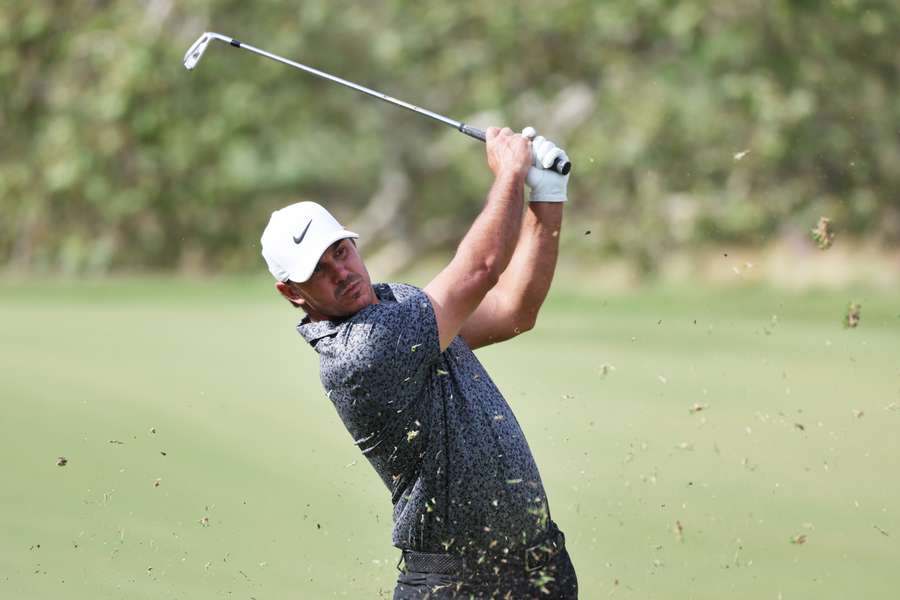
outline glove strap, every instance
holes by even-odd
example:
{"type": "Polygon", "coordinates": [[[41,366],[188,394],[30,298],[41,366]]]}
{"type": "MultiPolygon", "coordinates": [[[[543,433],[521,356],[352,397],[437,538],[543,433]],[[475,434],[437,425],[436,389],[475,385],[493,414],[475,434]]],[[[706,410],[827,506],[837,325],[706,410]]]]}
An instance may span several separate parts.
{"type": "Polygon", "coordinates": [[[548,198],[538,198],[536,199],[530,196],[529,198],[529,202],[557,203],[563,203],[567,202],[567,197],[550,199],[548,198]]]}

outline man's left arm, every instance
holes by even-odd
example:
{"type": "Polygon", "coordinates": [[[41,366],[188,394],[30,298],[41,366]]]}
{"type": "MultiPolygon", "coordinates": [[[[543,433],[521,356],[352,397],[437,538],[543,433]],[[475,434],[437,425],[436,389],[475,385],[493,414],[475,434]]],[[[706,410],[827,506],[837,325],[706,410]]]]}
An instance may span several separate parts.
{"type": "Polygon", "coordinates": [[[538,313],[550,288],[557,262],[562,215],[568,178],[541,166],[552,165],[556,158],[566,154],[551,142],[539,137],[534,139],[535,165],[530,171],[526,181],[531,189],[530,201],[523,220],[518,241],[510,262],[497,283],[467,320],[460,331],[460,335],[472,349],[507,340],[534,327],[538,313]]]}

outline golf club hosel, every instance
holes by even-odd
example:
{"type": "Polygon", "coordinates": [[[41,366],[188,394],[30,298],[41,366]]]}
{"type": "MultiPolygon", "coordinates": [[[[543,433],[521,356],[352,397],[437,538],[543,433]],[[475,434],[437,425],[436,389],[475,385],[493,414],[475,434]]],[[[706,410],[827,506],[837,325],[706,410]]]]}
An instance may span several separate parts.
{"type": "MultiPolygon", "coordinates": [[[[461,123],[458,128],[460,132],[486,143],[486,135],[484,130],[461,123]]],[[[553,170],[562,175],[567,175],[571,169],[571,162],[561,158],[557,158],[549,170],[553,170]]]]}

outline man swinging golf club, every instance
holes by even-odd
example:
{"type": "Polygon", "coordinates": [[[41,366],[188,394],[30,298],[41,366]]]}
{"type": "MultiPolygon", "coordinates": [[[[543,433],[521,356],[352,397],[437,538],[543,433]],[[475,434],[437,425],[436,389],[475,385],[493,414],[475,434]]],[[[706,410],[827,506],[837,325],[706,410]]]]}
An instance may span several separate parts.
{"type": "Polygon", "coordinates": [[[399,283],[372,283],[353,240],[358,235],[343,228],[326,209],[313,202],[300,202],[274,212],[262,236],[262,251],[279,293],[306,313],[297,330],[319,355],[321,382],[350,434],[390,491],[394,510],[393,544],[403,551],[394,599],[509,598],[577,599],[577,579],[560,531],[552,520],[539,471],[515,415],[471,350],[515,337],[533,327],[554,275],[568,177],[549,168],[566,153],[528,128],[519,135],[507,128],[486,130],[486,156],[494,178],[483,209],[459,245],[453,260],[423,289],[399,283]],[[523,210],[524,186],[531,188],[528,208],[523,210]]]}

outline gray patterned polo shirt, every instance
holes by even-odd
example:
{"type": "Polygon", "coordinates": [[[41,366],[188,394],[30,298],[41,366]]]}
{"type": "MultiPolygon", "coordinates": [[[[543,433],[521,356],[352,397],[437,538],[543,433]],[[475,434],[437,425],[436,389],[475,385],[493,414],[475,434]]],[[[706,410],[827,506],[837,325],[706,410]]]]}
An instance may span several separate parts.
{"type": "Polygon", "coordinates": [[[489,549],[499,551],[531,545],[548,531],[549,509],[540,475],[522,431],[507,402],[463,339],[457,336],[444,352],[440,352],[437,323],[431,302],[421,290],[407,284],[374,284],[373,288],[380,301],[341,321],[302,321],[297,330],[320,356],[320,377],[327,394],[355,442],[391,492],[394,509],[393,543],[397,548],[428,552],[458,552],[489,549]]]}

